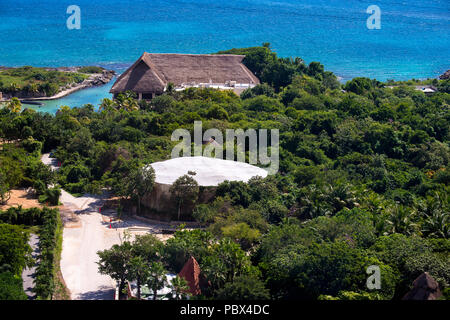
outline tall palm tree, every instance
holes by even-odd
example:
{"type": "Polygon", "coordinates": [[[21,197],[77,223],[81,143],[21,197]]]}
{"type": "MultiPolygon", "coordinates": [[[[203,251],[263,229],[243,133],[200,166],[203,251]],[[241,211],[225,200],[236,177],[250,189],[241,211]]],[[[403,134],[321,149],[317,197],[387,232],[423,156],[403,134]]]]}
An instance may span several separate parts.
{"type": "Polygon", "coordinates": [[[38,92],[39,94],[39,88],[37,84],[33,82],[33,83],[28,84],[25,88],[27,92],[33,96],[37,94],[38,92]]]}
{"type": "Polygon", "coordinates": [[[298,213],[300,219],[312,219],[321,216],[328,216],[332,215],[332,211],[326,201],[326,195],[323,189],[313,185],[307,187],[306,191],[302,193],[301,197],[299,202],[298,213]]]}
{"type": "Polygon", "coordinates": [[[126,98],[122,103],[122,108],[130,112],[131,111],[139,110],[139,105],[137,101],[133,98],[126,98]]]}
{"type": "Polygon", "coordinates": [[[5,205],[8,201],[10,199],[11,195],[8,183],[7,184],[6,178],[2,172],[0,170],[0,203],[1,205],[5,205]]]}
{"type": "Polygon", "coordinates": [[[330,185],[324,189],[327,191],[327,196],[329,203],[333,206],[335,214],[336,213],[345,208],[350,209],[358,205],[356,196],[354,191],[352,190],[350,185],[346,184],[340,184],[334,187],[330,185]]]}

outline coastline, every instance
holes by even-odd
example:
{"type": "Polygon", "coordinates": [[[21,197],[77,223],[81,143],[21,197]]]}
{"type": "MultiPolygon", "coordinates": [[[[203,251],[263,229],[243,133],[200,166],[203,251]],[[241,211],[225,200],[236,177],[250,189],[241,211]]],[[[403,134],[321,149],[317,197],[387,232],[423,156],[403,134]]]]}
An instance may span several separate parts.
{"type": "Polygon", "coordinates": [[[106,83],[102,81],[101,83],[96,82],[97,79],[98,81],[103,74],[93,74],[92,76],[81,83],[71,88],[63,90],[57,93],[57,94],[50,97],[39,97],[22,99],[20,100],[33,101],[43,101],[54,100],[62,98],[80,90],[96,86],[100,86],[108,83],[113,79],[114,75],[107,79],[106,83]]]}
{"type": "MultiPolygon", "coordinates": [[[[37,101],[47,101],[56,100],[67,96],[78,91],[89,88],[105,85],[107,84],[115,77],[116,73],[114,70],[105,70],[101,73],[94,73],[89,75],[89,77],[80,83],[74,84],[69,89],[67,86],[59,88],[63,90],[61,90],[52,96],[26,97],[18,95],[17,97],[22,103],[37,101]]],[[[3,94],[3,99],[0,99],[0,103],[8,102],[13,96],[8,96],[7,94],[3,94]]],[[[78,68],[74,67],[73,68],[59,68],[54,70],[66,69],[65,72],[76,72],[78,68]],[[66,71],[68,69],[71,71],[66,71]]]]}

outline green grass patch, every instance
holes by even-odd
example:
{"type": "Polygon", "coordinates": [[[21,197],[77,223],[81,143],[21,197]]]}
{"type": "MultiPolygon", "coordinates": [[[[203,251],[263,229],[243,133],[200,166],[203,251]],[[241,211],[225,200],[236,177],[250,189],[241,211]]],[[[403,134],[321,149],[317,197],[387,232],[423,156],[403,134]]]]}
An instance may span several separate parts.
{"type": "Polygon", "coordinates": [[[8,69],[0,71],[0,92],[14,93],[22,91],[26,93],[35,94],[39,92],[44,93],[48,96],[58,93],[63,87],[76,83],[80,83],[87,79],[88,75],[82,73],[72,72],[65,72],[53,70],[48,70],[44,68],[39,68],[28,66],[23,67],[8,69]]]}

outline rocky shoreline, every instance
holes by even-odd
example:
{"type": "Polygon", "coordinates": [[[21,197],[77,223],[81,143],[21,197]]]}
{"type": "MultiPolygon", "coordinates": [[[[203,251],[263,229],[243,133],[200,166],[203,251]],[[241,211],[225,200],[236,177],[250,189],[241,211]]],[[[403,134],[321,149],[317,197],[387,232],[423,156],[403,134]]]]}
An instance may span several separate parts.
{"type": "Polygon", "coordinates": [[[439,77],[439,79],[444,80],[450,79],[450,70],[447,70],[446,72],[439,77]]]}
{"type": "MultiPolygon", "coordinates": [[[[102,73],[93,73],[89,75],[89,77],[80,83],[73,83],[60,88],[59,92],[52,96],[46,96],[45,93],[39,92],[33,93],[31,96],[29,92],[21,91],[17,92],[13,95],[9,93],[3,93],[0,97],[0,101],[7,101],[13,97],[17,97],[22,101],[36,101],[53,100],[61,98],[80,90],[92,87],[104,85],[108,83],[113,79],[116,74],[116,72],[112,70],[108,70],[104,69],[102,73]]],[[[44,68],[49,71],[70,72],[78,72],[83,67],[62,67],[58,68],[44,68]]],[[[0,70],[13,69],[6,67],[1,67],[0,65],[0,70]]]]}
{"type": "Polygon", "coordinates": [[[80,90],[92,87],[104,85],[110,82],[114,77],[116,73],[112,70],[104,70],[103,73],[93,74],[87,79],[80,83],[72,87],[66,88],[59,92],[55,95],[50,97],[43,97],[23,98],[29,101],[50,100],[60,99],[61,98],[80,90]]]}

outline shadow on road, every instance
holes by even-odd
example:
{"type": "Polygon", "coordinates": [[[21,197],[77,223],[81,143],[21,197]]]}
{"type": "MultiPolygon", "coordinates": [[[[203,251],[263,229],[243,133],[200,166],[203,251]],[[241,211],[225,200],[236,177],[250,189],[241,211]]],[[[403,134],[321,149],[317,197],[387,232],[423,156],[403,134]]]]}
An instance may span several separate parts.
{"type": "Polygon", "coordinates": [[[100,289],[99,290],[86,292],[79,295],[78,295],[77,299],[80,300],[114,300],[114,296],[115,290],[111,288],[104,287],[100,289]]]}
{"type": "Polygon", "coordinates": [[[39,263],[39,256],[40,252],[39,247],[39,238],[36,234],[31,234],[28,242],[31,247],[33,251],[32,254],[32,258],[35,259],[35,265],[30,268],[24,268],[22,273],[23,287],[26,294],[29,300],[33,300],[36,299],[36,295],[33,291],[36,274],[35,275],[36,268],[39,263]]]}

